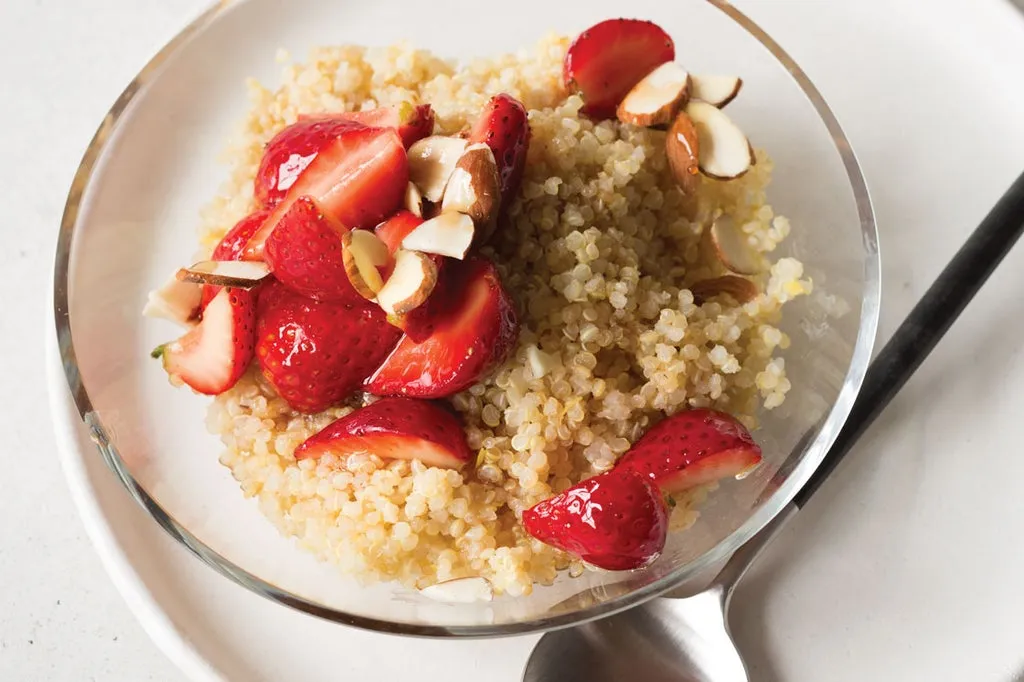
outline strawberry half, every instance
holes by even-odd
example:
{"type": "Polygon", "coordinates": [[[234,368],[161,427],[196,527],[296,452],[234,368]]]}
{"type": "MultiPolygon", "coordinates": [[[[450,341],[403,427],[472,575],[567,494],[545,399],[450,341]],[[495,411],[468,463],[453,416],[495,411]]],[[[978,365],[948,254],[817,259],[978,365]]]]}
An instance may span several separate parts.
{"type": "Polygon", "coordinates": [[[432,134],[434,126],[435,116],[430,104],[424,104],[415,106],[408,102],[404,102],[395,107],[381,107],[369,110],[354,112],[347,112],[325,115],[299,115],[299,121],[312,120],[319,118],[335,118],[360,123],[370,127],[391,128],[397,131],[407,148],[417,141],[432,134]]]}
{"type": "Polygon", "coordinates": [[[349,397],[386,357],[400,337],[400,332],[388,324],[382,311],[373,304],[344,302],[318,302],[295,293],[274,281],[260,295],[258,307],[256,357],[264,376],[281,396],[295,409],[302,412],[318,412],[349,397]]]}
{"type": "Polygon", "coordinates": [[[580,93],[584,100],[583,113],[594,119],[615,118],[617,107],[630,89],[657,67],[675,59],[674,43],[665,31],[651,21],[618,18],[603,21],[582,32],[569,47],[563,65],[563,80],[567,89],[580,93]]]}
{"type": "MultiPolygon", "coordinates": [[[[228,231],[212,252],[210,260],[221,261],[240,260],[245,245],[270,214],[269,209],[259,209],[242,219],[228,231]]],[[[203,285],[201,309],[205,309],[214,296],[220,291],[221,287],[213,285],[203,285]]]]}
{"type": "Polygon", "coordinates": [[[678,413],[660,422],[646,432],[617,463],[616,470],[634,471],[648,478],[669,494],[749,471],[762,461],[761,450],[745,427],[731,415],[708,409],[694,409],[678,413]]]}
{"type": "Polygon", "coordinates": [[[668,523],[668,510],[657,487],[647,479],[634,473],[614,470],[583,481],[523,512],[522,520],[525,530],[536,539],[575,555],[596,566],[609,570],[629,570],[647,565],[659,555],[665,545],[668,523]]]}
{"type": "Polygon", "coordinates": [[[349,230],[338,221],[324,214],[314,199],[305,195],[295,201],[268,237],[265,244],[264,259],[279,282],[296,292],[317,300],[357,302],[363,300],[353,287],[344,267],[341,238],[349,230]]]}
{"type": "Polygon", "coordinates": [[[294,202],[304,195],[316,200],[324,213],[339,221],[348,228],[372,227],[394,211],[402,201],[408,184],[408,164],[401,138],[392,129],[370,128],[349,122],[349,126],[321,148],[315,157],[298,177],[273,212],[246,245],[243,258],[249,260],[262,260],[265,241],[294,202]]]}
{"type": "Polygon", "coordinates": [[[222,288],[207,306],[200,323],[180,338],[161,347],[153,355],[162,358],[164,368],[169,376],[179,379],[199,393],[217,395],[231,388],[245,371],[253,357],[256,330],[255,319],[255,298],[252,292],[236,289],[222,288]]]}
{"type": "Polygon", "coordinates": [[[468,144],[485,143],[491,148],[498,168],[502,192],[502,207],[506,209],[518,192],[525,166],[531,133],[526,110],[522,103],[504,92],[492,98],[471,129],[467,140],[468,144]]]}
{"type": "Polygon", "coordinates": [[[347,118],[320,115],[303,119],[283,129],[267,143],[254,180],[254,195],[261,205],[268,207],[276,206],[285,196],[301,174],[322,149],[347,130],[365,125],[347,118]]]}
{"type": "Polygon", "coordinates": [[[503,288],[497,271],[490,261],[480,258],[446,263],[443,293],[435,290],[428,301],[428,305],[436,305],[436,316],[432,318],[433,330],[426,339],[418,343],[406,335],[366,383],[366,390],[377,395],[400,395],[425,398],[436,398],[451,395],[465,389],[483,377],[505,359],[514,346],[519,329],[514,303],[503,288]]]}
{"type": "Polygon", "coordinates": [[[335,421],[300,445],[295,451],[295,459],[316,458],[330,452],[340,457],[358,453],[370,453],[385,459],[418,460],[429,466],[458,469],[462,467],[474,457],[466,442],[462,423],[458,417],[449,410],[431,401],[397,397],[382,399],[335,421]]]}

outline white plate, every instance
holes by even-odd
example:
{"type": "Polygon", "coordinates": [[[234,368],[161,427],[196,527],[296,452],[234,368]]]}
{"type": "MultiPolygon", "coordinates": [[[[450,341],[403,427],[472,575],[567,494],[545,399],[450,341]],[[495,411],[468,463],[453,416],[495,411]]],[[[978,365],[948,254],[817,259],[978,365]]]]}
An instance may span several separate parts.
{"type": "MultiPolygon", "coordinates": [[[[768,0],[742,4],[803,65],[841,116],[867,169],[879,213],[888,260],[886,330],[900,316],[957,243],[1024,164],[1024,138],[1018,127],[1024,110],[1024,94],[1010,87],[1024,62],[1024,28],[1009,8],[996,0],[979,3],[966,0],[930,3],[926,15],[922,4],[873,2],[814,4],[768,0]]],[[[414,665],[420,680],[517,680],[535,637],[466,643],[398,639],[341,628],[269,603],[216,576],[171,542],[124,493],[78,428],[76,414],[68,404],[62,375],[54,360],[50,379],[64,465],[78,507],[112,577],[149,633],[190,678],[198,680],[387,680],[403,678],[414,665]]],[[[955,639],[928,652],[928,661],[912,661],[909,646],[883,649],[889,657],[859,668],[844,654],[852,644],[843,637],[829,637],[802,629],[800,614],[818,614],[812,606],[827,596],[832,613],[852,614],[833,621],[858,632],[857,596],[838,597],[834,579],[802,582],[803,599],[782,599],[789,609],[765,611],[763,598],[738,611],[740,641],[755,653],[755,667],[773,659],[789,680],[836,679],[864,679],[872,670],[907,671],[903,679],[926,677],[926,668],[938,680],[959,667],[971,680],[1011,664],[1009,649],[993,650],[974,666],[965,668],[955,639]],[[800,632],[816,644],[809,652],[800,632]],[[757,636],[760,630],[776,632],[774,637],[757,636]],[[785,622],[784,634],[771,628],[785,622]]],[[[889,614],[906,642],[927,623],[889,614]]],[[[776,553],[766,563],[774,568],[776,585],[798,570],[800,563],[779,564],[776,553]]],[[[880,585],[886,585],[886,571],[876,563],[857,563],[880,585]]],[[[822,528],[798,521],[793,532],[813,535],[822,528]]],[[[941,485],[932,478],[932,495],[949,495],[950,479],[941,485]]],[[[937,589],[948,582],[937,565],[930,579],[937,589]]],[[[836,543],[832,550],[856,555],[860,548],[836,543]]],[[[890,436],[913,426],[910,420],[898,428],[889,421],[890,436]]],[[[1002,627],[1011,633],[1016,624],[1003,620],[1002,627]]],[[[761,571],[759,585],[772,586],[761,571]]],[[[889,484],[910,487],[911,479],[889,484]]],[[[1014,532],[1004,524],[999,534],[1014,532]]]]}

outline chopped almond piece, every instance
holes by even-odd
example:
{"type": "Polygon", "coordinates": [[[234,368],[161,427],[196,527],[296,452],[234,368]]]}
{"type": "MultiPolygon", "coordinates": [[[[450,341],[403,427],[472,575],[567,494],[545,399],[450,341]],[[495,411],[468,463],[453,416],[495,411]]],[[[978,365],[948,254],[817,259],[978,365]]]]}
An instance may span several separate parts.
{"type": "Polygon", "coordinates": [[[346,273],[355,290],[366,299],[373,300],[382,288],[384,284],[379,268],[385,268],[392,262],[388,247],[372,232],[365,230],[354,230],[344,234],[342,238],[343,260],[346,273]]]}
{"type": "Polygon", "coordinates": [[[441,207],[442,212],[458,212],[470,216],[481,233],[489,233],[494,223],[501,200],[501,185],[496,162],[493,153],[488,145],[481,143],[469,146],[459,159],[446,187],[441,207]]]}
{"type": "Polygon", "coordinates": [[[691,82],[691,97],[719,108],[723,108],[737,96],[742,86],[743,81],[739,77],[731,76],[707,75],[703,76],[693,75],[691,82]]]}
{"type": "Polygon", "coordinates": [[[393,272],[378,293],[376,299],[381,308],[389,315],[403,315],[417,308],[427,300],[437,283],[438,271],[432,259],[423,253],[401,249],[395,255],[395,263],[393,272]]]}
{"type": "Polygon", "coordinates": [[[682,106],[686,105],[690,92],[690,75],[675,62],[668,62],[655,69],[632,88],[617,108],[617,116],[620,121],[641,126],[660,126],[670,123],[682,106]]]}
{"type": "Polygon", "coordinates": [[[752,156],[750,143],[742,131],[718,108],[705,102],[691,101],[686,108],[686,113],[695,125],[699,142],[699,168],[707,176],[718,179],[732,179],[743,175],[752,165],[752,156]]]}
{"type": "Polygon", "coordinates": [[[762,271],[762,260],[760,256],[748,242],[746,236],[729,216],[720,216],[712,224],[709,231],[710,242],[716,254],[724,266],[733,273],[744,275],[752,275],[762,271]]]}
{"type": "Polygon", "coordinates": [[[679,112],[668,133],[665,140],[666,152],[670,168],[677,184],[685,194],[690,195],[695,193],[699,185],[699,156],[701,148],[696,128],[693,122],[685,112],[679,112]]]}
{"type": "Polygon", "coordinates": [[[443,213],[419,225],[403,239],[402,245],[404,249],[445,256],[462,260],[472,244],[475,232],[472,218],[465,214],[450,212],[443,213]]]}
{"type": "Polygon", "coordinates": [[[457,162],[466,148],[467,142],[461,138],[437,135],[420,139],[408,149],[408,156],[410,179],[428,200],[435,203],[441,200],[449,178],[454,170],[457,162]]]}
{"type": "Polygon", "coordinates": [[[251,289],[271,273],[268,267],[264,262],[250,261],[201,261],[186,268],[179,269],[176,276],[180,281],[244,289],[251,289]]]}

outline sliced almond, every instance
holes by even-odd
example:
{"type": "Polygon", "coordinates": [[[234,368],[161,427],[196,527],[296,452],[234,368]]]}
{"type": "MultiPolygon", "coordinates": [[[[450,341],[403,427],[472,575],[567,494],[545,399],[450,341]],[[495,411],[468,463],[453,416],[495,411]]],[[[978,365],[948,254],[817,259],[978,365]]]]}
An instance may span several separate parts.
{"type": "Polygon", "coordinates": [[[684,106],[689,98],[691,86],[689,74],[678,63],[668,62],[656,68],[633,87],[620,104],[617,110],[617,116],[620,121],[641,126],[654,126],[665,125],[672,121],[679,109],[684,106]]]}
{"type": "Polygon", "coordinates": [[[731,179],[741,176],[750,168],[752,161],[751,146],[745,135],[728,117],[724,112],[712,105],[701,101],[691,101],[684,109],[695,125],[699,142],[699,168],[704,174],[717,179],[731,179]]]}
{"type": "Polygon", "coordinates": [[[554,357],[541,350],[536,345],[532,345],[527,348],[527,360],[530,366],[534,378],[538,379],[542,378],[552,371],[561,363],[554,357]]]}
{"type": "Polygon", "coordinates": [[[437,601],[452,603],[471,603],[481,601],[491,601],[493,597],[493,590],[489,581],[480,577],[469,577],[440,582],[422,589],[419,592],[424,596],[437,601]]]}
{"type": "Polygon", "coordinates": [[[419,189],[424,197],[433,202],[439,202],[442,198],[446,184],[467,145],[467,141],[461,138],[437,135],[424,138],[414,143],[408,150],[408,156],[410,179],[419,189]]]}
{"type": "Polygon", "coordinates": [[[734,76],[708,75],[693,75],[691,82],[691,97],[719,108],[724,107],[738,95],[743,83],[741,78],[734,76]]]}
{"type": "Polygon", "coordinates": [[[244,289],[251,289],[271,273],[266,263],[258,261],[201,261],[186,268],[179,269],[176,276],[180,281],[244,289]]]}
{"type": "Polygon", "coordinates": [[[754,299],[759,293],[756,284],[750,280],[736,275],[725,275],[725,276],[698,281],[689,288],[698,305],[721,294],[728,294],[740,304],[746,303],[754,299]]]}
{"type": "Polygon", "coordinates": [[[405,208],[417,217],[423,217],[423,207],[424,199],[422,194],[414,182],[409,182],[405,193],[404,204],[405,208]]]}
{"type": "Polygon", "coordinates": [[[501,199],[501,186],[497,165],[492,151],[488,145],[481,143],[468,146],[459,159],[445,189],[441,208],[442,212],[456,212],[463,213],[471,217],[481,234],[489,233],[497,214],[501,199]]]}
{"type": "Polygon", "coordinates": [[[424,303],[437,283],[438,271],[434,261],[424,253],[400,249],[395,253],[395,263],[393,271],[378,293],[376,299],[381,308],[389,315],[404,315],[424,303]]]}
{"type": "Polygon", "coordinates": [[[143,310],[143,316],[166,319],[185,327],[193,326],[198,318],[202,295],[202,287],[195,283],[182,281],[175,276],[171,276],[169,280],[159,288],[150,292],[143,310]]]}
{"type": "Polygon", "coordinates": [[[699,185],[699,156],[701,148],[697,130],[691,118],[684,112],[679,112],[665,138],[666,152],[670,168],[677,184],[685,194],[690,195],[695,193],[699,185]]]}
{"type": "Polygon", "coordinates": [[[373,233],[367,230],[352,230],[342,235],[343,261],[346,273],[355,290],[366,299],[373,300],[384,285],[379,269],[388,265],[391,257],[387,245],[373,233]]]}
{"type": "Polygon", "coordinates": [[[712,224],[709,230],[710,242],[716,254],[724,266],[732,272],[741,275],[752,275],[762,271],[762,258],[748,242],[746,236],[729,216],[719,216],[712,224]]]}
{"type": "Polygon", "coordinates": [[[424,222],[418,226],[403,239],[401,246],[405,249],[455,258],[463,259],[473,241],[475,232],[473,220],[468,215],[454,212],[442,212],[441,214],[424,222]]]}

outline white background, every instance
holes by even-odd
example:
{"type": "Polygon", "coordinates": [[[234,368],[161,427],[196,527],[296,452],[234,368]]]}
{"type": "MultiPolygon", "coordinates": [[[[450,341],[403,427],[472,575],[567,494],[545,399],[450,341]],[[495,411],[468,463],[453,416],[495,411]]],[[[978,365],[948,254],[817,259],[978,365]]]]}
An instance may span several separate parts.
{"type": "Polygon", "coordinates": [[[0,0],[0,269],[4,313],[0,322],[0,382],[3,391],[0,425],[4,434],[0,480],[0,679],[4,682],[178,682],[184,678],[146,637],[107,578],[77,518],[58,466],[47,407],[42,332],[52,319],[47,303],[56,234],[66,194],[82,152],[109,106],[150,55],[206,3],[202,0],[0,0]]]}
{"type": "MultiPolygon", "coordinates": [[[[1017,614],[1023,610],[1024,466],[1017,435],[1024,405],[1021,304],[1024,287],[1024,249],[1018,249],[924,368],[836,476],[774,546],[737,597],[737,637],[756,663],[756,680],[782,678],[813,663],[821,674],[800,679],[847,679],[855,667],[863,680],[915,680],[927,668],[929,680],[1012,682],[1024,681],[1024,630],[1017,614]]],[[[109,105],[150,54],[206,3],[199,0],[0,0],[0,279],[4,312],[0,319],[0,424],[5,435],[0,472],[0,681],[101,681],[106,682],[179,681],[183,678],[143,634],[100,567],[75,514],[58,468],[46,405],[41,331],[52,322],[46,304],[55,234],[67,189],[82,151],[109,105]]],[[[1024,64],[995,63],[1002,48],[974,30],[978,15],[991,21],[997,0],[919,1],[849,3],[842,23],[816,16],[824,2],[777,0],[764,5],[800,4],[806,26],[771,22],[771,12],[738,1],[803,64],[838,113],[860,155],[879,210],[886,286],[881,334],[883,340],[1024,163],[1023,119],[1007,120],[998,103],[1024,112],[1024,64]],[[864,52],[859,33],[891,31],[892,44],[920,44],[897,57],[864,52]],[[1019,76],[1004,92],[981,76],[997,69],[1019,76]],[[878,91],[860,76],[875,73],[878,91]]]]}

